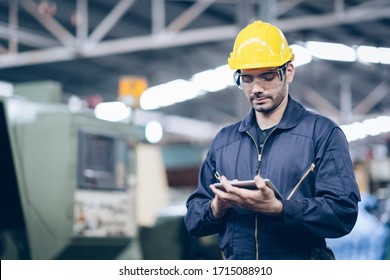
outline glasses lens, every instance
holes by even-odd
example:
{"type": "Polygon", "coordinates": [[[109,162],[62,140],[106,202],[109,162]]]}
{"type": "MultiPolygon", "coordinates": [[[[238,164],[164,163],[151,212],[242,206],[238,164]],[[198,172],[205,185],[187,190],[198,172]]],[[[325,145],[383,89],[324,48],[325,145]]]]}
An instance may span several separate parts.
{"type": "Polygon", "coordinates": [[[273,87],[278,85],[280,81],[281,80],[279,75],[279,71],[272,71],[274,72],[269,72],[263,73],[259,75],[258,74],[258,79],[265,82],[263,83],[268,86],[273,87]]]}
{"type": "Polygon", "coordinates": [[[262,88],[269,89],[274,88],[280,85],[282,78],[280,71],[269,71],[271,72],[267,72],[259,74],[255,76],[247,74],[239,74],[239,79],[237,84],[238,84],[245,88],[251,88],[253,87],[255,82],[259,84],[262,88]]]}
{"type": "Polygon", "coordinates": [[[252,75],[244,73],[240,73],[240,70],[237,70],[234,74],[234,80],[237,86],[243,89],[252,89],[256,81],[262,88],[266,89],[270,89],[278,87],[281,83],[283,79],[283,75],[287,72],[286,71],[289,61],[274,71],[265,72],[256,75],[252,75]]]}

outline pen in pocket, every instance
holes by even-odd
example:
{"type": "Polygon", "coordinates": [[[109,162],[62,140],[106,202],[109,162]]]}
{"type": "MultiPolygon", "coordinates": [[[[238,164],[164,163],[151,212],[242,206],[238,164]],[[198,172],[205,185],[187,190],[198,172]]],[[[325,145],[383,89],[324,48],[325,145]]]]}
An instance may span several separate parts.
{"type": "Polygon", "coordinates": [[[221,180],[221,176],[217,170],[214,175],[215,175],[215,176],[218,180],[219,182],[221,180]]]}

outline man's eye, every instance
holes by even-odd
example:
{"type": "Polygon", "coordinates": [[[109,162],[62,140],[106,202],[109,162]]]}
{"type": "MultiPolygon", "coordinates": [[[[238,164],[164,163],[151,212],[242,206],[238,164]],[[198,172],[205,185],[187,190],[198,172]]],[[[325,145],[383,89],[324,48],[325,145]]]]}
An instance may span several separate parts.
{"type": "Polygon", "coordinates": [[[260,78],[265,80],[266,81],[270,81],[274,80],[277,76],[278,74],[275,72],[267,72],[269,73],[264,73],[260,75],[260,78]]]}
{"type": "Polygon", "coordinates": [[[243,75],[241,76],[242,82],[247,83],[252,83],[254,79],[253,76],[247,75],[243,75]]]}

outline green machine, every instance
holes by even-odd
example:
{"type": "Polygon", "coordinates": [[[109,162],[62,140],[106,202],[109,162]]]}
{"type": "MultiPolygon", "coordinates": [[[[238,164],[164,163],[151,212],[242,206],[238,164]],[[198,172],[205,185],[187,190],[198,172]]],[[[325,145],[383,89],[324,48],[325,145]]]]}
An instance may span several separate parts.
{"type": "Polygon", "coordinates": [[[58,102],[60,86],[52,82],[15,85],[15,95],[10,97],[0,97],[0,163],[1,173],[0,190],[0,259],[114,259],[130,244],[137,234],[134,206],[134,179],[135,173],[134,142],[132,130],[129,124],[109,122],[97,119],[91,112],[71,113],[67,106],[58,102]]]}

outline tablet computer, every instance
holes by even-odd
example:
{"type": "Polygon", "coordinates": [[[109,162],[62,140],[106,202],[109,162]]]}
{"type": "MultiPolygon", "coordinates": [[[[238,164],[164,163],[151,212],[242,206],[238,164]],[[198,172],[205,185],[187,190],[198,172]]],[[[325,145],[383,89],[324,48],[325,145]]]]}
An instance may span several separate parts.
{"type": "MultiPolygon", "coordinates": [[[[253,180],[246,180],[242,181],[228,181],[228,183],[234,186],[249,189],[256,189],[255,181],[253,180]]],[[[275,195],[278,199],[282,199],[282,196],[275,186],[273,185],[272,181],[268,179],[264,179],[266,185],[274,191],[275,195]]],[[[215,183],[214,186],[222,190],[224,190],[222,183],[215,183]]]]}

